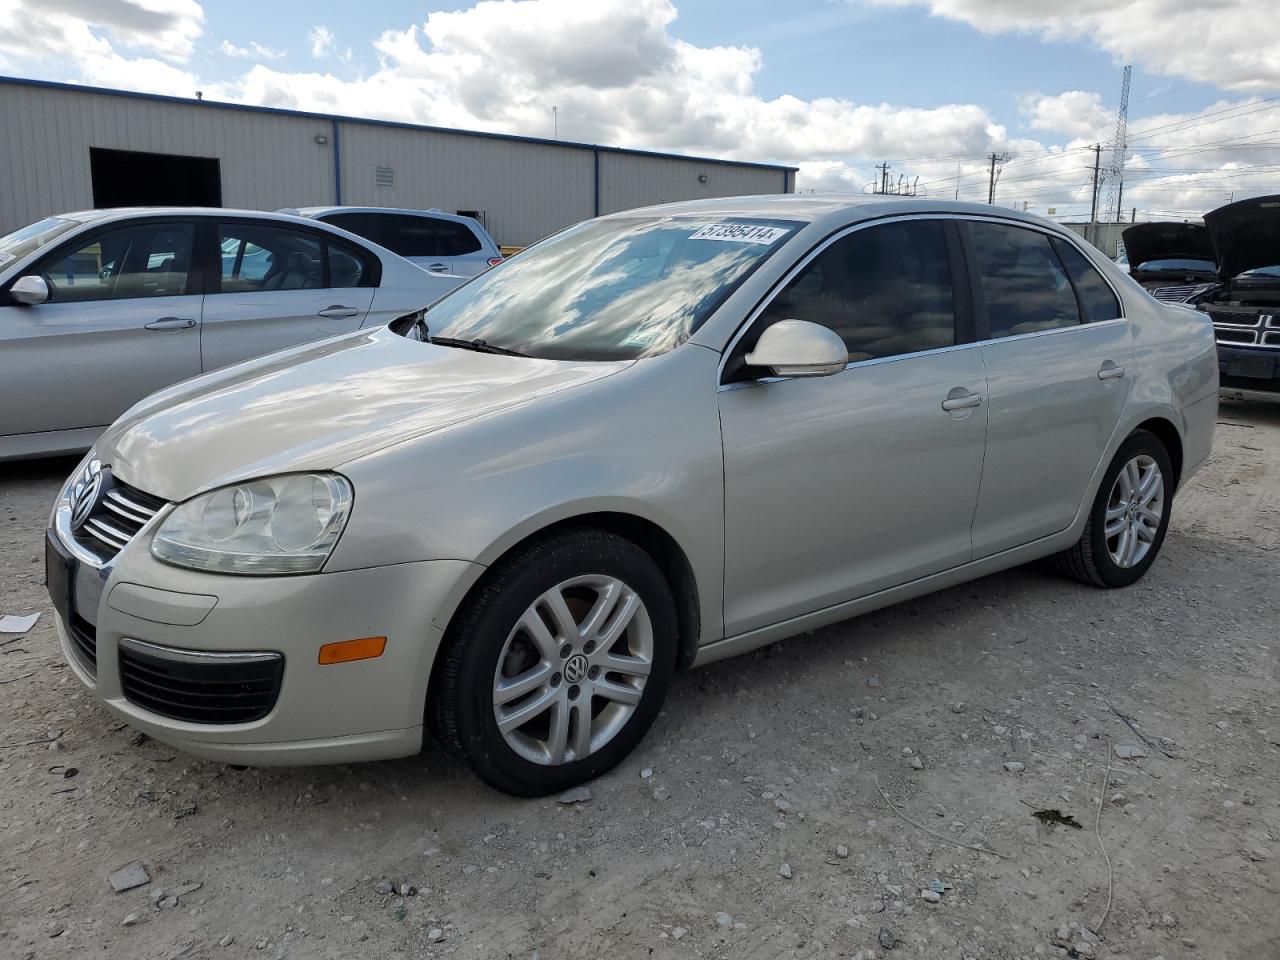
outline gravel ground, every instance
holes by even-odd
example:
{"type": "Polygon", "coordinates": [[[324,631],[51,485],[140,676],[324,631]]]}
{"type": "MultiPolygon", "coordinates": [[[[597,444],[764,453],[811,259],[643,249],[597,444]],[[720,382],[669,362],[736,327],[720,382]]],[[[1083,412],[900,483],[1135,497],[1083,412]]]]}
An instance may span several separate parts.
{"type": "Polygon", "coordinates": [[[359,766],[255,771],[199,761],[142,737],[91,703],[59,660],[43,584],[41,536],[49,503],[72,461],[0,465],[0,613],[43,612],[25,638],[0,637],[0,957],[596,958],[667,957],[1054,958],[1280,958],[1280,704],[1276,657],[1280,522],[1280,407],[1223,406],[1214,459],[1179,497],[1164,554],[1141,584],[1115,593],[1074,585],[1033,567],[1010,571],[678,677],[665,711],[640,749],[578,804],[514,800],[488,790],[431,746],[418,758],[359,766]],[[151,884],[113,894],[108,875],[139,863],[151,884]],[[1033,814],[1052,809],[1080,825],[1042,824],[1033,814]],[[1117,757],[1136,745],[1146,757],[1117,757]]]}

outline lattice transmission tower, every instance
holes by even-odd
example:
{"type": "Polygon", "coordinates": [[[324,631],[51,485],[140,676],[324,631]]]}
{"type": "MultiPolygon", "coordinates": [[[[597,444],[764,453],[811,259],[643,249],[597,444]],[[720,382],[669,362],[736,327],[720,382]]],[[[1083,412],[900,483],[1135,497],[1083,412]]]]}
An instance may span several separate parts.
{"type": "Polygon", "coordinates": [[[1127,152],[1127,130],[1128,106],[1132,67],[1124,66],[1122,88],[1117,117],[1116,130],[1110,163],[1106,173],[1106,190],[1103,217],[1104,222],[1119,222],[1121,218],[1121,211],[1124,169],[1127,152]]]}

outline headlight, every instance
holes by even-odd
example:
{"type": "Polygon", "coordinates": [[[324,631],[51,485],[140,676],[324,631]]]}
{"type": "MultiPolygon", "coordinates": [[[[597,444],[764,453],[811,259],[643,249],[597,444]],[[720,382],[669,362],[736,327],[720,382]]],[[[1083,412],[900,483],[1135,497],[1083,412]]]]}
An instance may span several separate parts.
{"type": "Polygon", "coordinates": [[[180,505],[163,521],[152,540],[151,552],[157,559],[178,566],[215,572],[257,575],[313,573],[323,566],[344,528],[353,498],[349,482],[337,474],[294,474],[255,480],[214,490],[180,505]]]}

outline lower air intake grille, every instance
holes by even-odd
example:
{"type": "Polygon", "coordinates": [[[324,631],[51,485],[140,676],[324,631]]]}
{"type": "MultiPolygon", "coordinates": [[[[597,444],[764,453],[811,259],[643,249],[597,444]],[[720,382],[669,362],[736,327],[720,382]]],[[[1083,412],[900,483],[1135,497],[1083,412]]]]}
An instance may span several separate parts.
{"type": "Polygon", "coordinates": [[[68,626],[68,632],[72,649],[82,667],[92,675],[96,677],[96,631],[95,627],[78,614],[72,612],[68,626]]]}
{"type": "Polygon", "coordinates": [[[165,717],[200,724],[231,724],[252,722],[268,715],[273,708],[279,695],[284,665],[284,658],[279,652],[219,654],[170,648],[123,638],[120,642],[120,680],[125,697],[134,705],[165,717]]]}

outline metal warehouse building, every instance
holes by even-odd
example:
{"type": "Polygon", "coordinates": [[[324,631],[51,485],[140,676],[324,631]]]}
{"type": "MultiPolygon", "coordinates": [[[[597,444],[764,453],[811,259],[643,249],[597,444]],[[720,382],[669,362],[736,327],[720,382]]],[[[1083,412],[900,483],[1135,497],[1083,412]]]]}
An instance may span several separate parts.
{"type": "Polygon", "coordinates": [[[143,94],[0,77],[0,112],[7,135],[0,140],[0,234],[57,212],[105,206],[188,204],[262,209],[337,204],[431,208],[477,216],[501,244],[522,246],[584,218],[654,203],[703,197],[794,192],[795,168],[690,157],[585,144],[143,94]]]}

